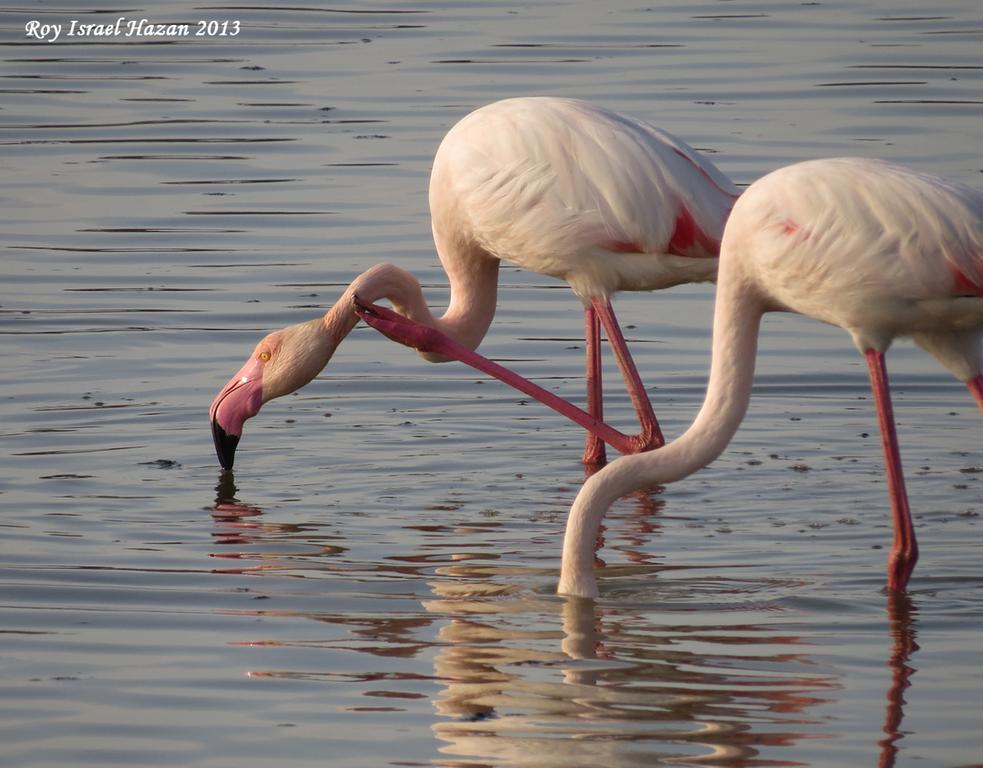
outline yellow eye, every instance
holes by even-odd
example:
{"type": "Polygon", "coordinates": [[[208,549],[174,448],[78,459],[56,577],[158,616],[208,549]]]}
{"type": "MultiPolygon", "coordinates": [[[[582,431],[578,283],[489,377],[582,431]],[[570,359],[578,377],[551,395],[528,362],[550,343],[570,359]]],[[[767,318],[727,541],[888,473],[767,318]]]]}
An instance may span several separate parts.
{"type": "Polygon", "coordinates": [[[264,351],[259,354],[259,359],[264,362],[268,362],[271,358],[271,353],[268,351],[264,351]]]}

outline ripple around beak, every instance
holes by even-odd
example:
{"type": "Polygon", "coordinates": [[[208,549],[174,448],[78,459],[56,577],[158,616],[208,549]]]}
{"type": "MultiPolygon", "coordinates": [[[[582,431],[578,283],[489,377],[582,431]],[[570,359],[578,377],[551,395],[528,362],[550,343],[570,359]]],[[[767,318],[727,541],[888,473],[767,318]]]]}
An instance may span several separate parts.
{"type": "Polygon", "coordinates": [[[236,435],[229,435],[217,421],[213,420],[211,425],[214,443],[218,459],[221,465],[225,469],[232,469],[234,462],[236,448],[240,440],[240,436],[236,435]]]}

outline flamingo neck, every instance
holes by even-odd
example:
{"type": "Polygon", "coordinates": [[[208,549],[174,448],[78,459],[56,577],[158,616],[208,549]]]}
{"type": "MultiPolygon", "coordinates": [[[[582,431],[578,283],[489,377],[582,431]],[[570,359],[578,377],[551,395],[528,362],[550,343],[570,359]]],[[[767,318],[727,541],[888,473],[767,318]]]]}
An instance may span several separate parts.
{"type": "MultiPolygon", "coordinates": [[[[467,265],[471,268],[449,271],[451,294],[448,308],[441,317],[436,317],[428,306],[419,282],[412,274],[390,263],[376,265],[357,277],[323,319],[324,328],[339,342],[357,325],[358,317],[354,312],[352,299],[356,294],[362,301],[373,303],[384,299],[389,301],[396,312],[417,323],[436,329],[472,350],[478,346],[488,330],[496,308],[498,260],[487,260],[467,265]]],[[[432,362],[442,362],[452,359],[441,355],[420,352],[423,357],[432,362]]]]}
{"type": "Polygon", "coordinates": [[[310,327],[313,332],[302,334],[304,347],[294,354],[304,363],[295,367],[297,381],[292,382],[291,391],[302,386],[315,377],[328,363],[341,343],[355,327],[359,320],[353,300],[356,295],[368,302],[375,302],[381,299],[389,300],[398,312],[418,322],[437,328],[440,323],[429,310],[418,282],[413,275],[391,264],[379,264],[358,276],[329,310],[321,318],[301,324],[298,328],[310,327]]]}
{"type": "Polygon", "coordinates": [[[706,396],[702,407],[691,426],[678,438],[661,449],[620,458],[587,480],[578,494],[569,514],[564,541],[558,593],[582,597],[596,597],[598,593],[593,565],[597,537],[603,518],[612,504],[627,493],[682,479],[710,463],[722,453],[740,425],[750,398],[762,305],[744,286],[743,281],[725,280],[718,288],[713,333],[710,371],[706,396]]]}

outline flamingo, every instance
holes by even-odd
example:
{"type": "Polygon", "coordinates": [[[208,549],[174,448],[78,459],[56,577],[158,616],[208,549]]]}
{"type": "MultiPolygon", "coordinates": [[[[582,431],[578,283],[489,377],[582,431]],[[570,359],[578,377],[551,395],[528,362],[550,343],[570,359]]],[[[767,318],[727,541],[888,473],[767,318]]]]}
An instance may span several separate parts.
{"type": "Polygon", "coordinates": [[[871,160],[843,158],[809,161],[777,170],[752,184],[738,200],[727,223],[721,247],[709,379],[705,401],[691,426],[677,439],[653,453],[619,458],[589,478],[580,490],[570,512],[563,545],[559,593],[595,598],[598,589],[593,568],[594,547],[601,521],[611,504],[625,493],[682,479],[713,461],[722,453],[742,422],[750,398],[760,319],[768,311],[795,311],[846,329],[866,360],[880,425],[895,538],[888,559],[888,590],[905,591],[918,554],[900,458],[884,356],[894,338],[907,335],[965,384],[983,410],[980,344],[983,327],[983,192],[891,164],[871,160]]]}
{"type": "Polygon", "coordinates": [[[605,462],[605,441],[621,452],[636,452],[665,444],[660,428],[611,306],[610,296],[618,290],[649,290],[715,279],[720,237],[737,190],[726,177],[682,141],[647,124],[582,101],[547,97],[528,97],[499,101],[475,110],[450,129],[434,157],[429,194],[434,242],[450,285],[450,304],[439,319],[430,312],[416,277],[391,263],[379,264],[357,277],[325,316],[268,334],[211,405],[210,416],[217,454],[223,467],[231,468],[244,423],[268,400],[290,393],[313,380],[360,318],[391,338],[413,347],[432,363],[457,359],[488,373],[542,401],[589,430],[583,459],[588,465],[605,462]],[[501,260],[567,281],[585,307],[588,402],[586,411],[474,352],[490,326],[496,309],[497,277],[501,260]],[[624,435],[603,422],[599,345],[603,325],[640,421],[641,432],[635,436],[624,435]],[[396,311],[373,303],[386,298],[396,311]]]}

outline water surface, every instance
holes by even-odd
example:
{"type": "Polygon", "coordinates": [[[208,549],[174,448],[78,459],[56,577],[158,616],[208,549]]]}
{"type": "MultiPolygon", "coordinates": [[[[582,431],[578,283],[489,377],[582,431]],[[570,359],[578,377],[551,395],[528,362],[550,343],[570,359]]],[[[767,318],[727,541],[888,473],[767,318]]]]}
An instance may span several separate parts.
{"type": "MultiPolygon", "coordinates": [[[[908,596],[891,598],[881,591],[891,532],[876,429],[863,364],[842,332],[795,316],[766,318],[754,398],[744,425],[721,459],[683,483],[616,503],[604,532],[598,602],[555,597],[564,516],[583,479],[580,429],[460,365],[435,366],[359,326],[318,380],[250,421],[233,475],[222,475],[213,456],[206,409],[264,331],[322,314],[356,274],[385,258],[415,272],[438,309],[448,293],[430,238],[425,182],[440,136],[469,109],[501,97],[544,93],[582,97],[654,122],[696,145],[741,185],[796,159],[846,154],[885,158],[979,185],[983,16],[976,2],[817,2],[594,3],[577,1],[526,5],[483,3],[195,6],[96,10],[75,2],[0,9],[0,118],[2,226],[0,457],[0,761],[6,766],[328,766],[977,765],[983,746],[983,600],[979,417],[966,391],[907,342],[890,353],[901,439],[922,553],[908,596]],[[111,23],[121,16],[159,21],[240,20],[236,38],[31,40],[25,23],[111,23]]],[[[619,297],[616,304],[667,435],[679,435],[698,410],[707,374],[712,287],[619,297]]],[[[498,314],[481,351],[577,402],[584,389],[580,307],[565,285],[505,267],[498,314]]],[[[629,429],[633,416],[612,368],[608,380],[610,420],[629,429]]]]}

